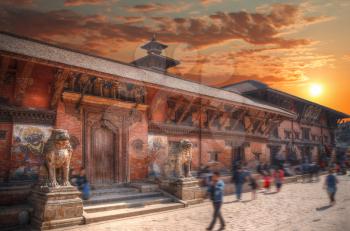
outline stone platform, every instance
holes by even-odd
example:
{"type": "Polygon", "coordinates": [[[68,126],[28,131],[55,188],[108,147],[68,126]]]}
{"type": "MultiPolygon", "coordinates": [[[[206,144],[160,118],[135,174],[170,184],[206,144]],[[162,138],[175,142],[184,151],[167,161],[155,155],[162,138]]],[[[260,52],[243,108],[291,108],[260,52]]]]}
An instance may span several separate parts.
{"type": "Polygon", "coordinates": [[[160,184],[160,188],[175,196],[181,200],[185,201],[190,204],[203,202],[202,201],[205,196],[200,186],[199,185],[199,180],[195,178],[191,177],[187,177],[189,178],[179,178],[162,180],[160,184]]]}
{"type": "Polygon", "coordinates": [[[57,188],[39,187],[34,188],[29,199],[29,202],[32,206],[34,210],[31,220],[32,228],[35,230],[44,230],[74,225],[83,224],[83,206],[82,201],[80,198],[80,192],[76,188],[71,186],[67,187],[61,187],[63,186],[57,188]]]}

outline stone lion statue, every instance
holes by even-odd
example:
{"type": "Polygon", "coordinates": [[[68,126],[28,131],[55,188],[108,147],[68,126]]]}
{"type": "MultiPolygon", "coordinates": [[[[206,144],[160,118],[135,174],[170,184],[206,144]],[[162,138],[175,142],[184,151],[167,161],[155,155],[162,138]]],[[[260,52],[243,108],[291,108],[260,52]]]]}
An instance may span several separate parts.
{"type": "Polygon", "coordinates": [[[69,141],[70,137],[67,131],[62,129],[53,129],[51,135],[48,140],[45,144],[44,149],[44,164],[46,168],[48,175],[48,187],[59,187],[56,176],[56,169],[61,169],[63,174],[62,186],[70,186],[69,179],[69,171],[71,155],[73,150],[69,141]]]}
{"type": "Polygon", "coordinates": [[[191,177],[191,172],[192,150],[192,143],[188,140],[184,139],[180,141],[180,142],[178,151],[173,153],[169,154],[167,164],[166,164],[168,169],[166,175],[168,177],[175,177],[180,178],[191,177]]]}

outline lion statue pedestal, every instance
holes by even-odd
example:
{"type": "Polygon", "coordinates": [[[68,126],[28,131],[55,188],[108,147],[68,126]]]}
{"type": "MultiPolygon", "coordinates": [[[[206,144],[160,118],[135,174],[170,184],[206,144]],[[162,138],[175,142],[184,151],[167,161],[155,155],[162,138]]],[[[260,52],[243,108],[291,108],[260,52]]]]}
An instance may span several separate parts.
{"type": "Polygon", "coordinates": [[[179,153],[175,153],[169,154],[168,159],[166,165],[167,169],[164,174],[164,178],[161,180],[160,187],[164,190],[174,195],[182,200],[189,201],[192,203],[201,202],[203,197],[202,189],[199,186],[199,180],[191,176],[192,149],[192,143],[188,140],[184,139],[180,141],[179,149],[179,153]]]}
{"type": "Polygon", "coordinates": [[[72,152],[72,149],[69,140],[69,135],[66,130],[58,129],[53,129],[51,135],[44,148],[44,163],[41,168],[39,180],[38,184],[33,189],[29,201],[32,205],[34,209],[31,220],[33,228],[43,230],[82,224],[83,222],[83,205],[80,196],[81,193],[74,187],[69,184],[68,174],[72,152]],[[62,176],[61,181],[58,180],[56,174],[56,169],[62,169],[62,176]]]}

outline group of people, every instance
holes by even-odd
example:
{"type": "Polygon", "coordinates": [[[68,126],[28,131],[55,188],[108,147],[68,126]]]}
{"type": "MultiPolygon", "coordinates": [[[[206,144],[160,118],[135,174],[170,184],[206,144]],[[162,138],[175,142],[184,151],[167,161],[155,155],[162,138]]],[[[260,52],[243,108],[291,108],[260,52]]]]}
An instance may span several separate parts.
{"type": "Polygon", "coordinates": [[[272,184],[274,181],[276,188],[276,192],[280,192],[284,179],[284,171],[282,167],[277,167],[273,170],[271,170],[270,165],[258,163],[257,167],[257,171],[258,175],[253,175],[246,167],[242,167],[238,165],[233,164],[232,180],[235,185],[235,190],[237,202],[241,200],[241,196],[243,189],[244,183],[247,182],[251,189],[252,195],[252,200],[256,199],[256,193],[257,189],[264,187],[264,193],[269,193],[272,184]],[[259,181],[262,181],[262,187],[259,183],[259,181]]]}
{"type": "MultiPolygon", "coordinates": [[[[246,167],[242,167],[238,165],[233,165],[233,169],[232,180],[234,183],[236,188],[235,193],[236,193],[237,201],[241,200],[241,196],[243,188],[244,183],[247,182],[251,188],[252,194],[252,200],[256,199],[256,191],[259,187],[258,178],[263,179],[264,192],[269,192],[271,185],[273,179],[276,186],[276,193],[280,192],[284,179],[284,172],[281,166],[278,167],[272,171],[270,167],[266,164],[263,165],[259,164],[257,168],[258,176],[252,174],[248,171],[246,167]]],[[[216,171],[211,175],[211,180],[209,184],[207,192],[213,204],[214,214],[213,212],[213,217],[207,230],[212,230],[218,218],[220,222],[220,230],[225,230],[225,222],[221,212],[222,204],[223,204],[224,190],[225,186],[224,182],[220,177],[220,172],[216,171]]],[[[332,168],[329,171],[324,183],[324,187],[327,191],[329,198],[331,207],[335,204],[335,196],[337,191],[337,187],[338,181],[332,168]]]]}

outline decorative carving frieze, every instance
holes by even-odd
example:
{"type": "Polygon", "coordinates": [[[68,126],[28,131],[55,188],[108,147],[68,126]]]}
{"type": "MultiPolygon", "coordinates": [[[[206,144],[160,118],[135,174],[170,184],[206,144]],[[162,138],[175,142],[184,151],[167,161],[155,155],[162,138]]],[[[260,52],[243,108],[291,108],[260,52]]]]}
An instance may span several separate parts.
{"type": "Polygon", "coordinates": [[[45,124],[51,125],[55,123],[56,116],[56,112],[54,111],[38,110],[22,108],[13,107],[5,106],[0,106],[0,122],[9,122],[24,123],[45,124]]]}
{"type": "Polygon", "coordinates": [[[78,74],[73,74],[68,76],[68,77],[65,81],[64,87],[64,91],[80,93],[85,95],[89,95],[118,100],[136,103],[139,104],[144,104],[147,96],[147,91],[145,87],[134,84],[128,83],[120,82],[116,80],[109,80],[100,78],[93,76],[78,74]]]}

